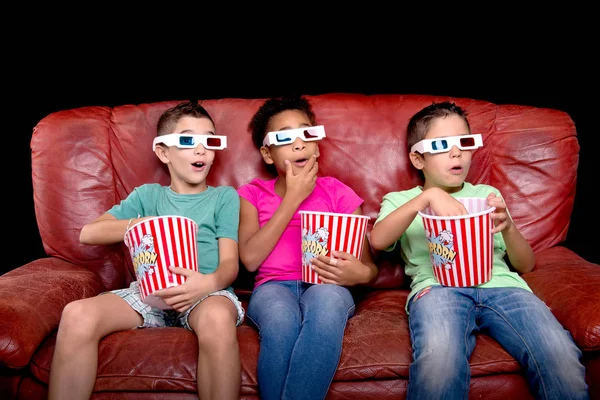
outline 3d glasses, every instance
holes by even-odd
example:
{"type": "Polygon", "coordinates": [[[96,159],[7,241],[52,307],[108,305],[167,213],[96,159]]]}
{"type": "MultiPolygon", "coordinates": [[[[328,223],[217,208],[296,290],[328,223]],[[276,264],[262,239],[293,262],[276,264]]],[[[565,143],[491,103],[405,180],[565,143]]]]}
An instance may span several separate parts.
{"type": "Polygon", "coordinates": [[[321,125],[315,126],[293,129],[268,132],[263,141],[263,146],[275,145],[278,146],[290,144],[294,142],[299,136],[304,142],[313,141],[317,141],[322,139],[326,136],[324,126],[321,125]]]}
{"type": "Polygon", "coordinates": [[[433,154],[447,152],[454,146],[456,146],[461,150],[473,150],[483,146],[483,143],[481,134],[472,134],[468,135],[454,136],[436,138],[434,139],[425,139],[420,141],[411,147],[411,152],[419,152],[420,154],[429,153],[433,154]]]}
{"type": "Polygon", "coordinates": [[[162,143],[168,146],[175,146],[183,149],[190,148],[194,148],[201,144],[208,150],[219,150],[227,148],[227,137],[219,135],[195,134],[185,134],[173,133],[156,137],[153,141],[153,152],[156,148],[157,144],[162,143]]]}

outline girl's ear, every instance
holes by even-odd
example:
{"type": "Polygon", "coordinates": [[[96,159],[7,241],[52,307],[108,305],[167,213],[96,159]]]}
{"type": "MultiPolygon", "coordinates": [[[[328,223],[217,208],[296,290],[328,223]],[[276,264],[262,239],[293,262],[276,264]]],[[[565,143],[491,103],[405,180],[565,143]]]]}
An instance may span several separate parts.
{"type": "Polygon", "coordinates": [[[271,156],[270,151],[268,146],[262,146],[260,149],[261,154],[266,164],[274,164],[274,162],[271,156]]]}
{"type": "Polygon", "coordinates": [[[412,164],[416,169],[421,170],[424,168],[424,162],[423,155],[420,154],[415,152],[411,152],[410,154],[409,152],[409,157],[412,164]]]}
{"type": "Polygon", "coordinates": [[[161,145],[157,145],[155,149],[155,155],[159,158],[162,163],[167,164],[170,162],[169,157],[168,159],[167,149],[165,146],[161,145]]]}

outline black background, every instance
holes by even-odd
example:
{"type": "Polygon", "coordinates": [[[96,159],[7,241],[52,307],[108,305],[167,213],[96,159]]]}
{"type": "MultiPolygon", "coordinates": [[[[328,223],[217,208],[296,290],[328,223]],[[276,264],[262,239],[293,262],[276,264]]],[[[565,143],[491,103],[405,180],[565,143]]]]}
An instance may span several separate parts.
{"type": "MultiPolygon", "coordinates": [[[[10,178],[10,186],[4,190],[4,207],[8,216],[9,229],[4,232],[4,256],[0,274],[45,255],[35,220],[31,174],[30,142],[32,130],[37,122],[51,112],[83,106],[100,105],[113,106],[171,100],[227,98],[262,98],[294,93],[311,95],[335,92],[374,94],[394,93],[405,94],[428,94],[479,99],[501,104],[519,104],[560,109],[569,113],[577,127],[581,149],[575,205],[566,245],[588,260],[599,264],[597,224],[600,220],[595,212],[596,201],[592,192],[596,187],[600,144],[596,130],[597,106],[592,107],[587,99],[599,80],[575,53],[562,62],[543,57],[534,63],[529,59],[500,63],[496,60],[463,63],[449,67],[444,59],[423,60],[409,68],[406,61],[374,55],[356,54],[341,56],[306,56],[291,54],[261,62],[259,57],[251,58],[235,57],[230,61],[217,61],[212,57],[204,61],[177,60],[178,55],[153,59],[126,65],[116,56],[100,60],[87,53],[85,57],[55,49],[51,57],[46,57],[43,64],[36,59],[29,59],[27,67],[18,68],[5,79],[14,94],[6,99],[11,105],[3,119],[14,124],[4,136],[5,176],[10,178]]],[[[107,55],[100,50],[98,57],[107,55]]]]}

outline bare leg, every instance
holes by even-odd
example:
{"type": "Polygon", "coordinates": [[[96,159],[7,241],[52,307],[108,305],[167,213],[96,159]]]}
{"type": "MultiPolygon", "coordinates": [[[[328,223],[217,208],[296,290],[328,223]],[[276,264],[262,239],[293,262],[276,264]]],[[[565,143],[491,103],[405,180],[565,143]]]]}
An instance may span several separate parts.
{"type": "Polygon", "coordinates": [[[219,399],[217,400],[239,399],[241,380],[241,369],[236,325],[237,313],[235,307],[230,300],[222,296],[211,296],[200,303],[189,315],[188,322],[198,337],[199,351],[197,373],[198,392],[200,399],[204,400],[219,399]]]}
{"type": "Polygon", "coordinates": [[[60,323],[51,367],[49,385],[49,400],[89,399],[92,393],[97,373],[98,357],[98,345],[101,338],[113,332],[131,329],[143,323],[142,317],[128,305],[125,301],[115,294],[109,293],[99,296],[71,302],[63,310],[60,323]]]}

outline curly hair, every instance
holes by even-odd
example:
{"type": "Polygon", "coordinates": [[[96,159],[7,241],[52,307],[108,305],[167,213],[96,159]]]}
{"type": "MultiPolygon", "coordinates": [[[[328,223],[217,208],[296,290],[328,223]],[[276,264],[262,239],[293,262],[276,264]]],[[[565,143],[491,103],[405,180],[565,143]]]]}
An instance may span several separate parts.
{"type": "Polygon", "coordinates": [[[267,99],[253,116],[248,125],[248,129],[252,136],[253,143],[257,149],[261,149],[264,138],[267,133],[267,125],[272,117],[286,110],[297,110],[306,114],[312,125],[316,125],[316,117],[309,102],[305,97],[296,95],[292,96],[286,96],[267,99]]]}

